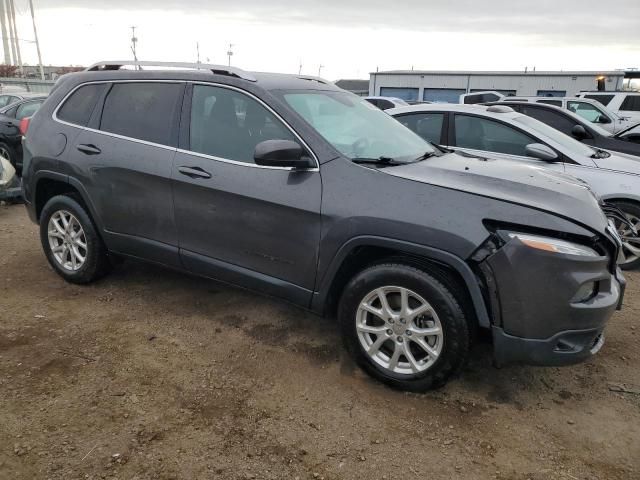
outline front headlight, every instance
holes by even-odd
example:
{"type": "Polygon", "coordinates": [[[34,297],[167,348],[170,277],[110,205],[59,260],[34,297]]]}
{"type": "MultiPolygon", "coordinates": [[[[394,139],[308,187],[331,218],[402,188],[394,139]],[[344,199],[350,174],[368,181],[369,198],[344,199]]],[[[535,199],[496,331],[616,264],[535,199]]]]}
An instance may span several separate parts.
{"type": "Polygon", "coordinates": [[[593,257],[597,257],[601,256],[598,252],[586,246],[571,242],[550,237],[541,236],[514,232],[509,232],[507,235],[511,238],[516,238],[529,247],[540,250],[563,254],[593,257]]]}

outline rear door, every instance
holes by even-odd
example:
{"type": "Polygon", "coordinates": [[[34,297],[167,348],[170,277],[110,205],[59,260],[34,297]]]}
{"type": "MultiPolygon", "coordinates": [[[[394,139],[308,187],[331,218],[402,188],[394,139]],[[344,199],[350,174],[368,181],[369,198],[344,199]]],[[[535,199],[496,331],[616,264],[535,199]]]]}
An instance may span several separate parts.
{"type": "Polygon", "coordinates": [[[303,144],[299,137],[276,114],[257,98],[239,89],[223,85],[194,84],[187,97],[182,122],[181,143],[173,166],[173,184],[176,220],[179,232],[181,254],[185,267],[195,272],[288,298],[298,303],[308,304],[314,284],[320,232],[321,179],[318,168],[298,172],[287,168],[257,166],[253,159],[255,146],[262,141],[273,139],[287,139],[303,144]]]}
{"type": "Polygon", "coordinates": [[[83,176],[81,180],[103,225],[105,241],[112,250],[173,266],[180,266],[177,248],[178,240],[174,221],[171,182],[172,163],[177,147],[179,115],[184,89],[184,82],[144,81],[140,82],[115,82],[109,86],[88,125],[75,139],[70,151],[79,168],[77,174],[83,176]]]}

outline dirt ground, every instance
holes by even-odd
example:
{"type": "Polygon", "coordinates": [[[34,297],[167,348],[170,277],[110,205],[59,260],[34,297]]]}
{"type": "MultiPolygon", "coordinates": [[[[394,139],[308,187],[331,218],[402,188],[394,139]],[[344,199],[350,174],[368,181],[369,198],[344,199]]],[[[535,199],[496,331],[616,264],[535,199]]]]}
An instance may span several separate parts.
{"type": "Polygon", "coordinates": [[[395,392],[369,379],[344,355],[334,322],[255,294],[148,265],[127,261],[106,278],[90,287],[66,284],[48,266],[40,248],[36,226],[29,222],[23,205],[0,206],[0,479],[414,479],[588,480],[640,479],[640,329],[637,321],[640,308],[640,273],[629,274],[625,309],[613,317],[602,352],[585,364],[566,368],[491,367],[489,344],[477,345],[463,374],[438,391],[422,395],[395,392]]]}

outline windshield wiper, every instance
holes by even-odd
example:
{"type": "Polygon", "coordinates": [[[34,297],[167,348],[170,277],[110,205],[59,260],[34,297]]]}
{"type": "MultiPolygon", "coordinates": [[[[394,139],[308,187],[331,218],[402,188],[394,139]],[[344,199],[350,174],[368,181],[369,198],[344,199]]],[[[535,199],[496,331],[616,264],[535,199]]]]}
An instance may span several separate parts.
{"type": "Polygon", "coordinates": [[[443,153],[454,153],[454,150],[443,146],[439,144],[433,142],[429,142],[431,145],[439,150],[443,153]]]}
{"type": "Polygon", "coordinates": [[[352,159],[353,162],[359,164],[373,164],[385,166],[392,166],[405,164],[403,162],[399,162],[391,157],[381,156],[377,158],[360,157],[352,159]]]}
{"type": "Polygon", "coordinates": [[[591,154],[591,158],[600,159],[607,158],[611,156],[612,155],[608,152],[604,150],[596,148],[595,151],[595,152],[592,156],[591,154]]]}

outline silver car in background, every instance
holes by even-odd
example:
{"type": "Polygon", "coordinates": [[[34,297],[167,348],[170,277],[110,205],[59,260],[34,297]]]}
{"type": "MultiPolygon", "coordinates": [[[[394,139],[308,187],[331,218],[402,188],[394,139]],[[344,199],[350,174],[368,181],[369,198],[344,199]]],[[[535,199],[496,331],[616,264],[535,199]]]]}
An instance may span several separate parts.
{"type": "Polygon", "coordinates": [[[613,220],[624,243],[624,259],[620,261],[622,268],[629,269],[640,266],[640,239],[636,233],[640,228],[640,157],[619,153],[612,153],[586,145],[533,118],[516,112],[510,107],[498,105],[489,106],[444,104],[434,104],[398,108],[387,110],[389,114],[430,142],[482,158],[490,151],[492,158],[496,156],[526,164],[569,174],[589,184],[590,188],[603,200],[621,209],[628,222],[613,220]]]}

